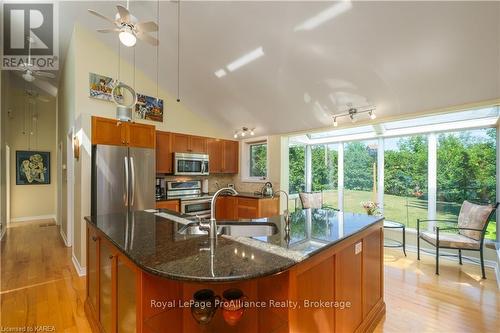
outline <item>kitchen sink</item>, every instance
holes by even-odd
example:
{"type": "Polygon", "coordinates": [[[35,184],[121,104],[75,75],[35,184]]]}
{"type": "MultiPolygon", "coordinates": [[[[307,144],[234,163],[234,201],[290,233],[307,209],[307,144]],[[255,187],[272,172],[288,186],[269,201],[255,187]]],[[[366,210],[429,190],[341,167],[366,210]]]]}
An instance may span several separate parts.
{"type": "MultiPolygon", "coordinates": [[[[220,235],[240,236],[247,237],[263,237],[275,235],[278,231],[278,229],[275,224],[269,223],[245,223],[237,222],[233,224],[231,223],[218,224],[217,229],[217,234],[220,235]]],[[[184,235],[200,235],[207,234],[207,231],[200,230],[198,223],[192,223],[178,230],[178,233],[184,235]]]]}

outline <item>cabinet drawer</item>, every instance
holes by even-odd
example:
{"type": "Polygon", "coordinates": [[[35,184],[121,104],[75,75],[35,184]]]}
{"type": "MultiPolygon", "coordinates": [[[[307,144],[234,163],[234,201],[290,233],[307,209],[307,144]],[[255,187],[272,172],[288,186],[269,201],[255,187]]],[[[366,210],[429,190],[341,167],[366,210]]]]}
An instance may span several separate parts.
{"type": "Polygon", "coordinates": [[[257,218],[258,216],[258,211],[257,207],[242,206],[238,205],[237,212],[238,219],[248,219],[257,218]]]}
{"type": "Polygon", "coordinates": [[[253,208],[256,209],[258,208],[259,200],[257,199],[246,198],[238,197],[238,206],[245,207],[253,208]]]}

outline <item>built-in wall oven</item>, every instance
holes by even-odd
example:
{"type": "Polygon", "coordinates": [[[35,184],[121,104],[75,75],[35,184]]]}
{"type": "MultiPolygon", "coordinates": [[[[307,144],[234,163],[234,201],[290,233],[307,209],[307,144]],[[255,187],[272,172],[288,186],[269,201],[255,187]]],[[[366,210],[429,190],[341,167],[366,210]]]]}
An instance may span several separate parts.
{"type": "Polygon", "coordinates": [[[211,208],[211,202],[212,196],[207,194],[202,194],[202,180],[195,180],[191,181],[167,181],[167,199],[180,199],[180,212],[187,215],[198,216],[202,218],[210,218],[211,208]]]}
{"type": "Polygon", "coordinates": [[[178,153],[177,153],[174,153],[174,175],[209,175],[209,156],[205,154],[178,153]]]}

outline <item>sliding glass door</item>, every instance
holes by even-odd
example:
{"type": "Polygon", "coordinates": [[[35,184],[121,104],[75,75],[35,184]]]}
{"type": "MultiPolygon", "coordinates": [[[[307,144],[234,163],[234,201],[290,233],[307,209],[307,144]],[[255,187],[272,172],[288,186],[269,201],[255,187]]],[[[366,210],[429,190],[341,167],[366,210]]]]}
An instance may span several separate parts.
{"type": "Polygon", "coordinates": [[[323,205],[327,207],[338,208],[338,144],[325,144],[323,145],[315,145],[311,147],[311,165],[312,179],[311,190],[314,192],[322,192],[323,200],[323,205]]]}

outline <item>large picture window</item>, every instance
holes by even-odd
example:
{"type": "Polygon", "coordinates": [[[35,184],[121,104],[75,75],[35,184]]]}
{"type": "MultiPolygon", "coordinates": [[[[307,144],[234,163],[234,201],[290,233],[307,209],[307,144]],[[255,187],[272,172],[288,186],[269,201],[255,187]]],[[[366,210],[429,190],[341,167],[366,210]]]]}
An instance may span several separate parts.
{"type": "Polygon", "coordinates": [[[249,176],[252,178],[267,178],[267,142],[261,142],[259,143],[255,143],[249,144],[249,176]]]}
{"type": "Polygon", "coordinates": [[[377,164],[377,155],[378,145],[376,140],[369,141],[359,141],[347,143],[344,146],[344,210],[350,212],[361,213],[365,213],[363,206],[363,202],[371,201],[376,202],[377,200],[376,186],[377,164]]]}
{"type": "Polygon", "coordinates": [[[306,165],[305,155],[306,145],[290,145],[289,148],[289,194],[297,194],[305,191],[305,186],[306,181],[305,174],[305,163],[306,165]]]}
{"type": "Polygon", "coordinates": [[[416,219],[427,219],[428,213],[428,202],[427,204],[428,193],[427,189],[428,185],[428,142],[427,137],[423,135],[398,138],[390,138],[384,139],[384,205],[383,210],[384,216],[387,220],[400,222],[411,228],[416,228],[416,219]]]}
{"type": "Polygon", "coordinates": [[[311,147],[311,165],[312,179],[311,190],[314,192],[322,192],[324,206],[336,208],[338,207],[338,144],[325,144],[323,145],[316,145],[311,147]]]}
{"type": "MultiPolygon", "coordinates": [[[[480,129],[440,134],[438,138],[437,161],[437,198],[436,207],[438,219],[457,220],[461,206],[464,200],[483,204],[496,202],[496,129],[480,129]]],[[[493,219],[489,224],[486,237],[492,239],[496,239],[496,223],[493,219]]]]}

